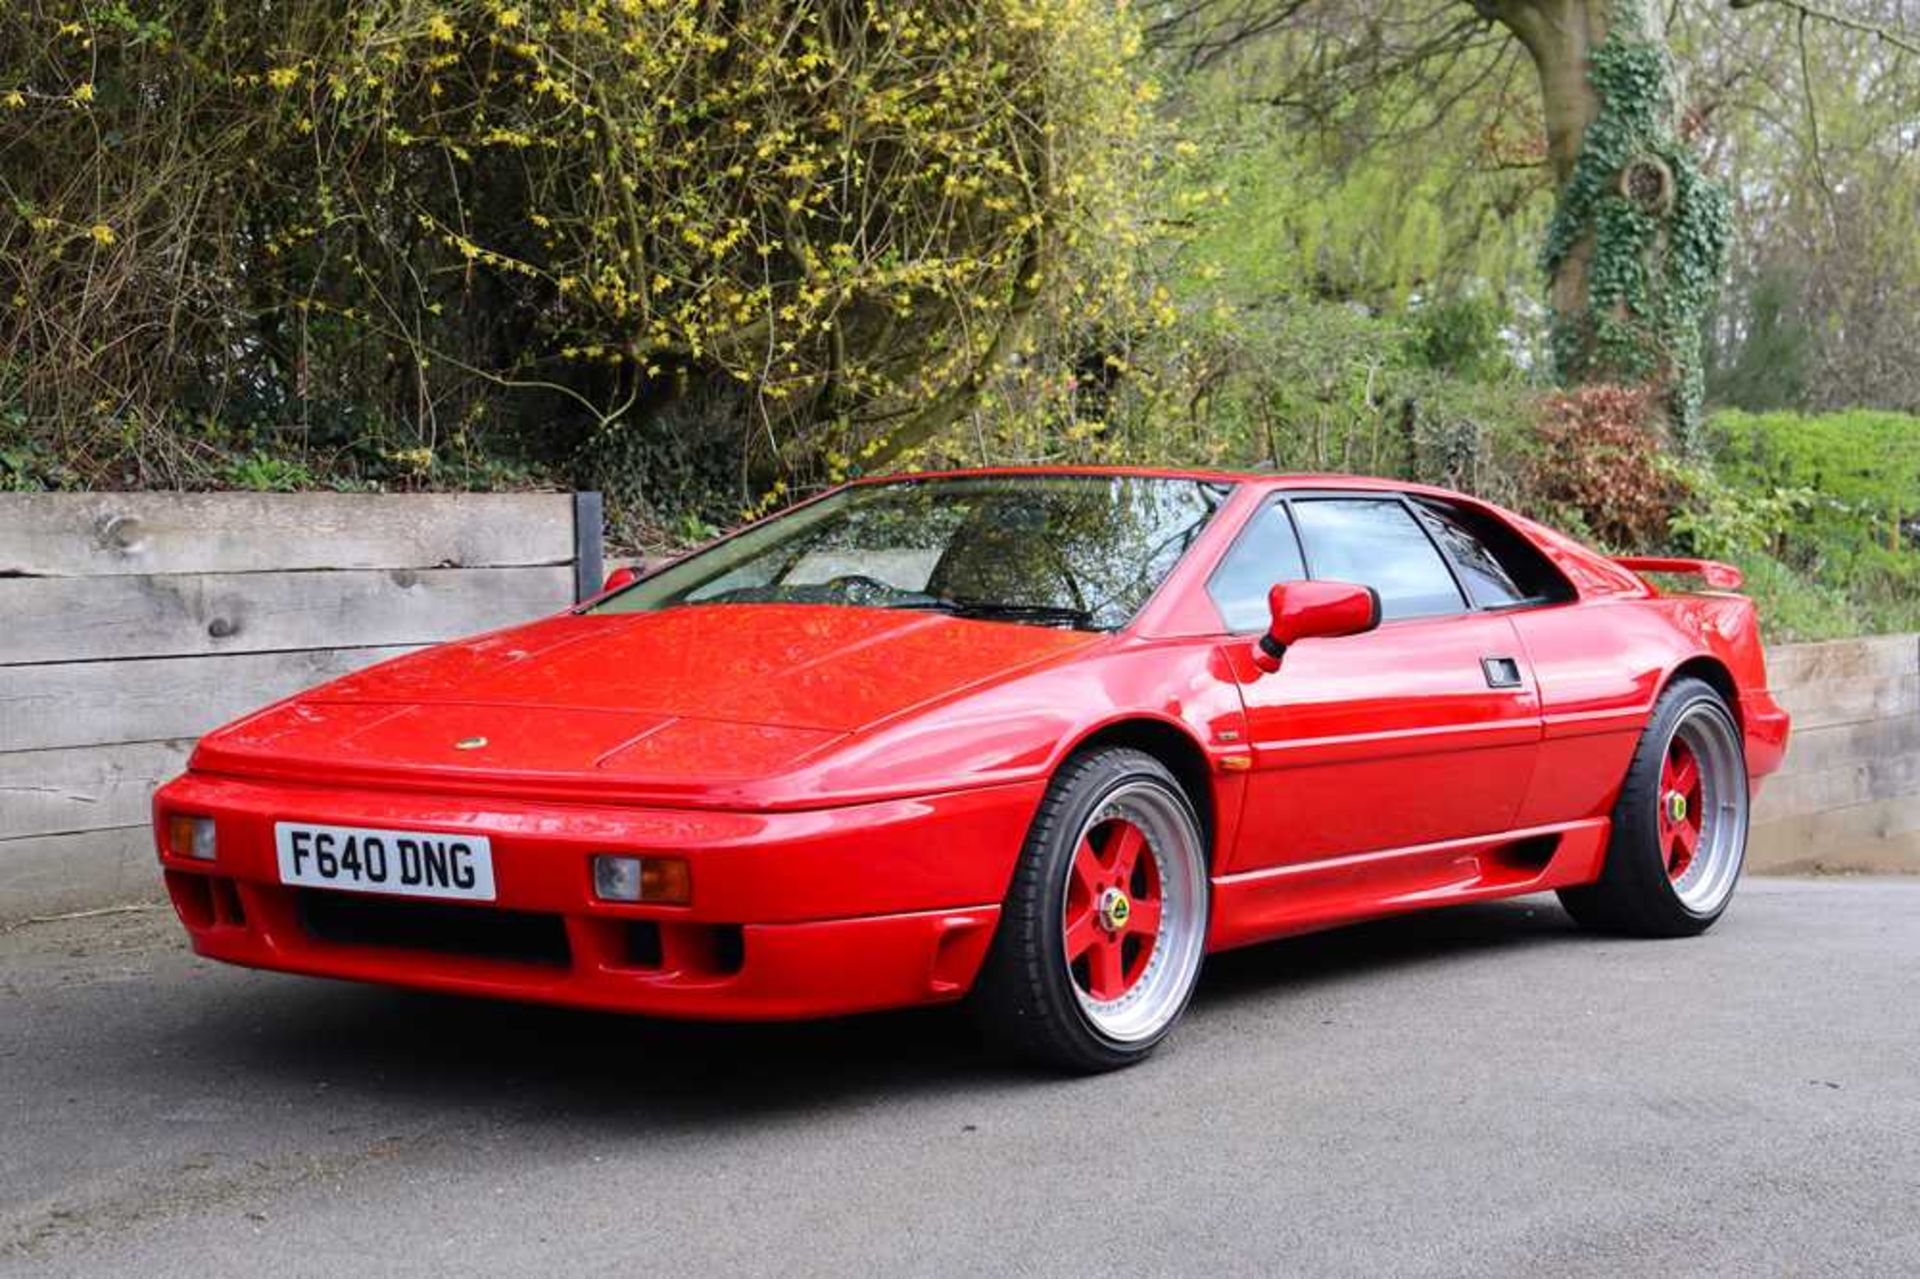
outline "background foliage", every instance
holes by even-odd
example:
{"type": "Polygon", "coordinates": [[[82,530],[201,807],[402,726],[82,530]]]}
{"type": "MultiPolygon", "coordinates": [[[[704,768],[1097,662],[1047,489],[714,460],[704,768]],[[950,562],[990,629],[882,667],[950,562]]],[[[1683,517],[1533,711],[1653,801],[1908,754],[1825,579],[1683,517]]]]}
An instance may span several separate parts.
{"type": "MultiPolygon", "coordinates": [[[[1560,522],[1611,548],[1692,551],[1742,562],[1778,635],[1920,625],[1920,416],[1920,60],[1898,46],[1782,8],[1675,7],[1655,18],[1676,72],[1658,146],[1678,176],[1728,193],[1725,272],[1655,286],[1678,341],[1705,315],[1701,428],[1689,449],[1671,448],[1638,388],[1559,391],[1539,256],[1560,234],[1534,76],[1513,42],[1458,0],[1202,0],[1135,11],[1114,0],[732,0],[377,0],[363,4],[19,0],[0,9],[0,487],[593,487],[607,490],[623,541],[663,549],[850,474],[902,465],[1004,461],[1130,461],[1368,471],[1465,487],[1560,522]]],[[[1898,24],[1901,0],[1846,0],[1849,19],[1898,24]]]]}
{"type": "Polygon", "coordinates": [[[1122,13],[1094,0],[886,5],[874,0],[622,0],[518,5],[497,1],[173,5],[147,15],[81,0],[47,0],[0,16],[0,86],[8,86],[0,157],[10,218],[0,234],[9,398],[35,441],[82,483],[272,482],[306,472],[348,482],[494,482],[516,464],[569,473],[653,514],[738,506],[786,484],[828,478],[945,430],[1042,312],[1049,341],[1064,341],[1130,302],[1127,193],[1144,169],[1149,90],[1126,70],[1138,39],[1122,13]]]}

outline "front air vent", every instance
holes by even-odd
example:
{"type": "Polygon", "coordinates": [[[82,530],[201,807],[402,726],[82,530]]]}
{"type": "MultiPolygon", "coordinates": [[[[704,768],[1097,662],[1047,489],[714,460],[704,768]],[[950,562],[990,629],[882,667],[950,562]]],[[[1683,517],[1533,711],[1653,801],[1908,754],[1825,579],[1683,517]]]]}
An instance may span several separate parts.
{"type": "Polygon", "coordinates": [[[327,944],[422,952],[566,968],[572,959],[563,920],[556,915],[316,890],[301,890],[298,896],[299,919],[310,938],[327,944]]]}

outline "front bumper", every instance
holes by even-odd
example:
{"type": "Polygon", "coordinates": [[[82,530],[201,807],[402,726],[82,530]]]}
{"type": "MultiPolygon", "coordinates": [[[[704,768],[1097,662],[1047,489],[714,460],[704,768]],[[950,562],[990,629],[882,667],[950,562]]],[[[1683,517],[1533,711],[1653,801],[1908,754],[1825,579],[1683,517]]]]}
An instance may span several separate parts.
{"type": "Polygon", "coordinates": [[[1044,784],[1004,786],[806,812],[740,813],[556,804],[279,784],[191,773],[161,788],[153,806],[169,894],[198,954],[244,966],[433,990],[676,1017],[750,1020],[824,1016],[956,999],[969,989],[989,944],[1011,873],[1044,784]],[[279,882],[272,828],[279,820],[486,835],[493,848],[497,900],[483,904],[441,904],[292,887],[279,882]],[[693,875],[690,905],[678,906],[603,903],[592,894],[589,857],[609,850],[685,857],[693,875]],[[218,858],[210,863],[174,856],[165,847],[166,820],[175,813],[213,817],[218,858]]]}

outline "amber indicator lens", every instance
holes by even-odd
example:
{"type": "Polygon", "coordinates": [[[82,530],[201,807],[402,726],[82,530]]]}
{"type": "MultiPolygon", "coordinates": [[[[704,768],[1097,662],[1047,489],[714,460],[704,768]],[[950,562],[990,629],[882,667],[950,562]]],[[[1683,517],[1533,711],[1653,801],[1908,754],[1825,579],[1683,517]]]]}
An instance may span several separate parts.
{"type": "Polygon", "coordinates": [[[216,856],[216,843],[215,824],[211,818],[178,814],[169,817],[168,832],[168,847],[175,856],[213,862],[216,856]]]}
{"type": "Polygon", "coordinates": [[[690,868],[684,859],[611,855],[597,855],[592,859],[595,896],[607,901],[673,904],[686,904],[691,898],[690,868]]]}

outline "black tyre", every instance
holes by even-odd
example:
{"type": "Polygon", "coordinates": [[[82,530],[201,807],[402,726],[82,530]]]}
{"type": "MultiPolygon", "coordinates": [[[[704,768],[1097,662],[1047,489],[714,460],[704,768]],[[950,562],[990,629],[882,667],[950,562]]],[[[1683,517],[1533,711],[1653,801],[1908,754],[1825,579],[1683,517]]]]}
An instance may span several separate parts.
{"type": "Polygon", "coordinates": [[[1662,693],[1634,754],[1613,813],[1612,832],[1601,877],[1593,884],[1559,891],[1561,903],[1583,927],[1648,938],[1690,936],[1709,928],[1726,909],[1743,865],[1748,827],[1748,781],[1743,743],[1737,723],[1719,692],[1703,681],[1681,677],[1662,693]]]}
{"type": "Polygon", "coordinates": [[[1139,750],[1111,746],[1071,757],[1054,779],[1029,831],[991,948],[975,988],[972,1006],[991,1036],[1005,1048],[1060,1068],[1089,1074],[1141,1061],[1173,1029],[1193,993],[1204,948],[1208,910],[1207,848],[1200,823],[1178,781],[1158,759],[1139,750]]]}

